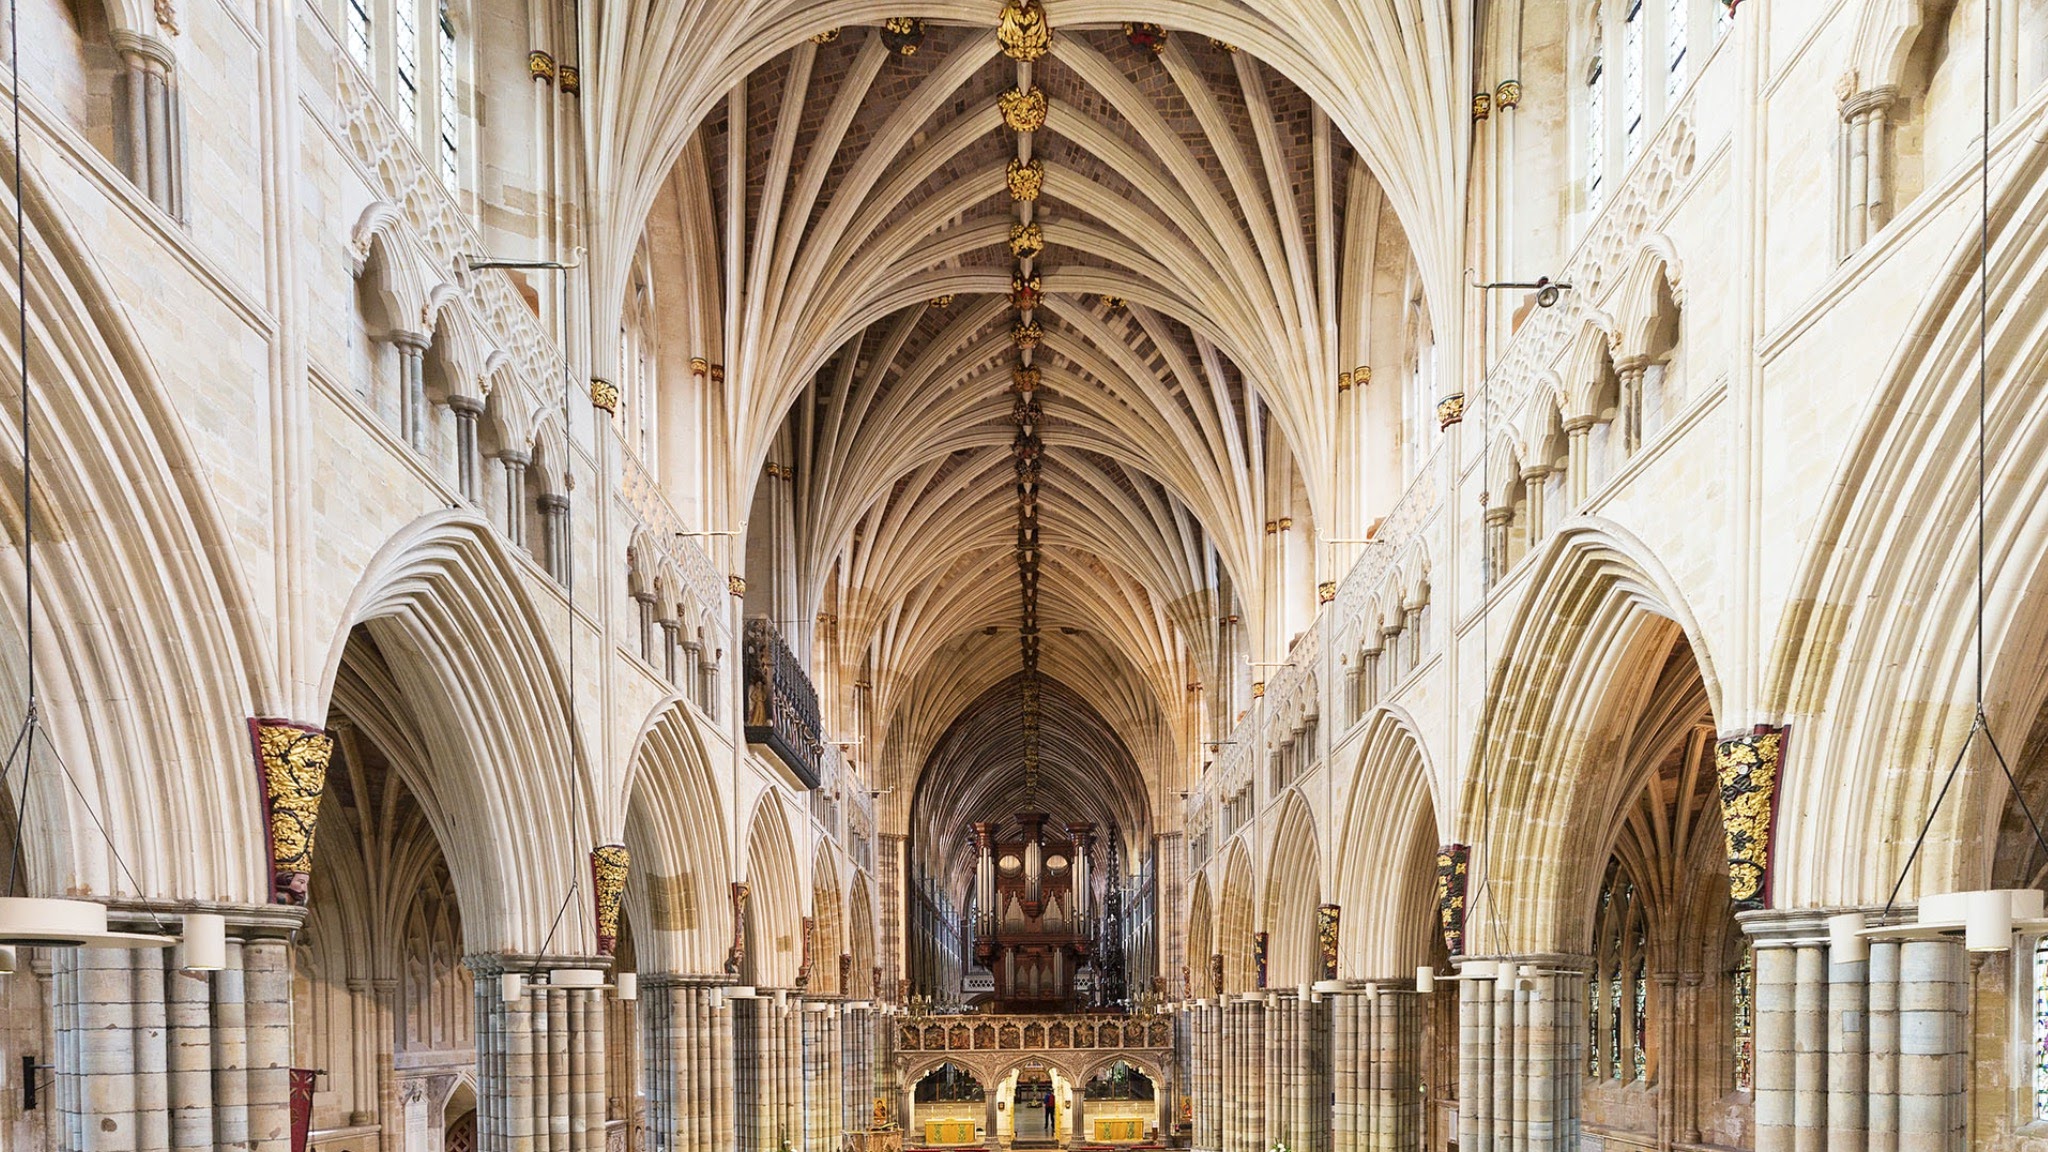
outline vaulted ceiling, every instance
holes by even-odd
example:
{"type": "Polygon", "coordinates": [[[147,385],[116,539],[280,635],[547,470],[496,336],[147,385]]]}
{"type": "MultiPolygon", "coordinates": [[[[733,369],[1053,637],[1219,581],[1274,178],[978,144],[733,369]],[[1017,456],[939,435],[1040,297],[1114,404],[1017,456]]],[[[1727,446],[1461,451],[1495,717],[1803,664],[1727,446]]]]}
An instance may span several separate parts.
{"type": "MultiPolygon", "coordinates": [[[[675,0],[643,42],[606,42],[618,61],[699,114],[686,135],[648,109],[611,123],[595,148],[605,164],[621,164],[629,142],[676,165],[652,190],[620,169],[610,191],[629,212],[641,196],[693,255],[692,324],[724,346],[736,509],[753,507],[762,470],[788,482],[797,620],[834,619],[836,657],[813,650],[823,680],[872,684],[882,782],[910,795],[1019,800],[979,776],[1007,753],[988,719],[1011,712],[1020,627],[1037,623],[1039,668],[1049,681],[1045,747],[1076,759],[1044,777],[1078,819],[1121,790],[1126,819],[1150,819],[1198,756],[1200,682],[1214,676],[1218,618],[1238,614],[1257,637],[1285,582],[1303,584],[1276,555],[1272,522],[1291,521],[1308,556],[1334,493],[1335,381],[1351,362],[1375,264],[1389,243],[1383,217],[1437,224],[1461,163],[1445,132],[1462,127],[1444,77],[1457,39],[1441,15],[1371,4],[1160,4],[1149,27],[1092,4],[1049,4],[1050,50],[1020,52],[997,36],[1001,0],[874,11],[866,4],[690,4],[675,0]],[[1032,454],[1035,618],[1019,590],[1021,442],[1032,454]],[[665,43],[707,47],[690,69],[652,55],[665,43]],[[942,767],[972,778],[917,787],[920,775],[942,767]],[[1398,105],[1370,106],[1369,92],[1401,93],[1398,105]],[[1146,779],[1114,782],[1122,758],[1146,779]]],[[[1426,283],[1438,252],[1392,240],[1426,283]]]]}

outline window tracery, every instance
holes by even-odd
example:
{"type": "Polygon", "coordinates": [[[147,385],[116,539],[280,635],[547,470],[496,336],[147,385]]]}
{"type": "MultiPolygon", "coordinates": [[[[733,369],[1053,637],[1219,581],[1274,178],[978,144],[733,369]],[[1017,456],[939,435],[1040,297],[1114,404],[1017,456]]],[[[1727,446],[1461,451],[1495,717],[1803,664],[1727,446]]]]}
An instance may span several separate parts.
{"type": "Polygon", "coordinates": [[[438,8],[437,29],[437,60],[436,67],[438,123],[438,166],[443,183],[451,190],[457,189],[459,182],[459,109],[457,87],[457,37],[451,16],[446,5],[442,3],[438,8]]]}
{"type": "Polygon", "coordinates": [[[418,15],[411,3],[401,2],[394,5],[394,93],[402,121],[409,129],[419,123],[419,88],[420,54],[418,15]]]}
{"type": "Polygon", "coordinates": [[[346,45],[351,59],[366,72],[374,70],[373,47],[373,28],[369,0],[346,0],[346,45]]]}
{"type": "Polygon", "coordinates": [[[1743,1093],[1753,1089],[1754,1043],[1754,948],[1745,942],[1742,951],[1742,959],[1732,978],[1733,1001],[1731,1019],[1735,1089],[1743,1093]]]}
{"type": "Polygon", "coordinates": [[[1676,100],[1688,82],[1688,8],[1691,0],[1669,0],[1665,18],[1666,80],[1665,94],[1667,107],[1676,100]]]}
{"type": "Polygon", "coordinates": [[[1605,187],[1606,113],[1605,69],[1603,58],[1595,54],[1588,71],[1585,96],[1586,100],[1585,180],[1588,207],[1598,209],[1604,202],[1605,187]]]}
{"type": "Polygon", "coordinates": [[[1644,59],[1645,7],[1644,0],[1632,0],[1623,23],[1621,63],[1623,150],[1624,164],[1632,162],[1639,153],[1645,134],[1646,105],[1644,75],[1644,59]]]}
{"type": "Polygon", "coordinates": [[[2035,942],[2032,957],[2033,1009],[2032,1050],[2032,1118],[2037,1121],[2048,1120],[2048,935],[2035,942]]]}
{"type": "Polygon", "coordinates": [[[1647,1080],[1646,1022],[1648,1014],[1647,927],[1643,901],[1631,875],[1617,862],[1611,862],[1598,900],[1595,928],[1596,968],[1589,986],[1589,1078],[1626,1083],[1647,1080]]]}

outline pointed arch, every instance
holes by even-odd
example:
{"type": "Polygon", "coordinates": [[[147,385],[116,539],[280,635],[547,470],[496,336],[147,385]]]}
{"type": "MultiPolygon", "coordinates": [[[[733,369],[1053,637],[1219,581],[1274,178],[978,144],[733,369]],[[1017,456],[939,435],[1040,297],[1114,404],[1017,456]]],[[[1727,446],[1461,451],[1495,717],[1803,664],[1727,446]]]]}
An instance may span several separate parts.
{"type": "Polygon", "coordinates": [[[1366,718],[1348,793],[1350,801],[1341,826],[1334,901],[1343,908],[1339,936],[1339,975],[1348,978],[1382,978],[1411,972],[1441,946],[1433,927],[1437,922],[1434,886],[1435,855],[1439,845],[1449,839],[1439,827],[1436,778],[1412,723],[1402,714],[1382,707],[1366,718]]]}
{"type": "Polygon", "coordinates": [[[724,809],[705,742],[686,704],[672,696],[654,710],[635,742],[624,794],[628,799],[624,836],[634,867],[624,900],[636,928],[635,941],[642,973],[716,974],[730,943],[727,886],[731,856],[724,809]]]}
{"type": "MultiPolygon", "coordinates": [[[[472,950],[537,950],[594,837],[594,802],[580,739],[572,739],[566,687],[555,654],[559,643],[548,631],[501,537],[471,511],[449,510],[428,514],[394,535],[371,561],[341,617],[345,624],[330,645],[320,697],[331,700],[344,656],[361,632],[373,642],[423,740],[422,758],[434,774],[416,789],[445,845],[467,923],[477,929],[468,942],[472,950]],[[501,643],[479,647],[473,640],[482,634],[500,637],[501,643]]],[[[582,917],[563,921],[554,946],[595,948],[592,924],[582,917]]]]}
{"type": "Polygon", "coordinates": [[[1322,979],[1317,930],[1317,907],[1324,902],[1321,884],[1323,870],[1314,817],[1298,791],[1289,793],[1276,824],[1261,921],[1268,938],[1268,982],[1275,987],[1292,987],[1322,979]]]}
{"type": "Polygon", "coordinates": [[[752,816],[743,868],[751,889],[745,913],[746,954],[742,967],[742,982],[765,988],[793,988],[800,963],[800,943],[803,902],[802,882],[788,816],[779,792],[771,789],[764,793],[752,816]]]}
{"type": "Polygon", "coordinates": [[[1469,916],[1513,951],[1569,950],[1575,914],[1563,906],[1583,872],[1597,866],[1594,825],[1607,819],[1604,807],[1589,800],[1608,784],[1599,750],[1619,736],[1615,726],[1638,711],[1634,701],[1650,688],[1674,642],[1682,638],[1692,648],[1712,714],[1719,715],[1720,688],[1706,642],[1674,581],[1641,543],[1614,524],[1582,518],[1561,528],[1538,555],[1530,586],[1536,591],[1512,622],[1489,688],[1497,703],[1475,751],[1460,819],[1482,859],[1485,893],[1474,897],[1469,916]]]}
{"type": "Polygon", "coordinates": [[[1217,952],[1224,957],[1224,992],[1237,993],[1253,990],[1258,984],[1253,962],[1253,935],[1256,931],[1254,880],[1250,857],[1241,839],[1232,843],[1223,872],[1222,892],[1217,927],[1217,952]]]}

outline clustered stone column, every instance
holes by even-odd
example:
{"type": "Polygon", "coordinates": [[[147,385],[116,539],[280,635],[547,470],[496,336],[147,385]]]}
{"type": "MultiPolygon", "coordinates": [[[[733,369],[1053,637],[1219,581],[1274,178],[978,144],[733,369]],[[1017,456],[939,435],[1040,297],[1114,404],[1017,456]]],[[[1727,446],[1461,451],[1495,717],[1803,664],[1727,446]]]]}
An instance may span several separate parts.
{"type": "Polygon", "coordinates": [[[803,1145],[812,1152],[839,1152],[845,1130],[842,1068],[840,1002],[834,998],[806,1002],[799,1013],[802,1033],[802,1084],[805,1090],[805,1129],[803,1145]]]}
{"type": "Polygon", "coordinates": [[[1620,423],[1623,455],[1632,456],[1641,446],[1644,434],[1644,396],[1645,382],[1650,363],[1646,356],[1630,356],[1618,361],[1615,366],[1619,377],[1620,423]]]}
{"type": "Polygon", "coordinates": [[[733,1007],[734,1048],[736,1069],[736,1148],[743,1152],[775,1152],[786,1139],[792,1148],[803,1148],[806,1119],[802,1008],[801,997],[791,993],[780,1006],[763,991],[760,997],[736,1000],[733,1007]]]}
{"type": "Polygon", "coordinates": [[[516,547],[524,547],[526,541],[525,472],[531,461],[531,453],[521,450],[507,449],[501,451],[497,457],[504,471],[505,491],[505,532],[509,543],[516,547]]]}
{"type": "Polygon", "coordinates": [[[1380,989],[1375,995],[1357,986],[1344,992],[1325,995],[1332,1015],[1333,1082],[1335,1102],[1332,1133],[1335,1152],[1405,1152],[1418,1146],[1421,1120],[1421,1036],[1424,1023],[1423,996],[1412,991],[1380,989]]]}
{"type": "Polygon", "coordinates": [[[1890,219],[1892,167],[1890,113],[1900,94],[1896,86],[1886,85],[1849,94],[1839,106],[1843,125],[1840,163],[1842,175],[1844,256],[1853,255],[1890,219]]]}
{"type": "Polygon", "coordinates": [[[542,514],[544,567],[557,582],[567,585],[571,574],[569,515],[571,505],[568,497],[555,493],[546,493],[539,498],[538,505],[542,514]]]}
{"type": "Polygon", "coordinates": [[[177,83],[175,56],[161,40],[127,31],[116,31],[113,38],[123,66],[117,75],[115,151],[117,164],[140,191],[172,218],[183,218],[182,177],[183,120],[177,83]]]}
{"type": "Polygon", "coordinates": [[[1330,1062],[1331,1015],[1329,1005],[1302,998],[1291,990],[1274,993],[1265,1012],[1266,1140],[1262,1148],[1281,1142],[1298,1152],[1325,1152],[1330,1146],[1332,1084],[1330,1062]]]}
{"type": "Polygon", "coordinates": [[[1871,940],[1866,958],[1831,956],[1822,911],[1745,913],[1740,918],[1755,946],[1755,1117],[1757,1152],[1796,1152],[1853,1145],[1879,1152],[1937,1152],[1964,1147],[1967,1140],[1970,964],[1962,941],[1956,938],[1871,940]]]}
{"type": "Polygon", "coordinates": [[[873,1008],[850,1003],[843,1007],[840,1026],[841,1108],[840,1130],[847,1132],[868,1130],[872,1115],[870,1097],[875,1094],[876,1056],[876,1014],[873,1008]]]}
{"type": "MultiPolygon", "coordinates": [[[[287,936],[300,922],[300,909],[256,907],[228,911],[230,926],[225,969],[208,974],[180,970],[177,949],[111,950],[75,949],[54,951],[51,966],[56,1069],[54,1097],[63,1148],[79,1152],[126,1152],[135,1148],[204,1151],[231,1146],[257,1152],[286,1152],[289,1140],[289,1069],[291,1058],[291,982],[287,936]]],[[[153,921],[114,910],[125,931],[156,931],[153,921]]]]}
{"type": "Polygon", "coordinates": [[[1224,1113],[1222,1078],[1222,1020],[1226,1009],[1209,1000],[1197,1000],[1189,1010],[1190,1053],[1189,1057],[1193,1129],[1190,1146],[1197,1152],[1220,1152],[1222,1145],[1222,1120],[1224,1113]]]}
{"type": "Polygon", "coordinates": [[[1510,534],[1513,517],[1513,508],[1507,505],[1487,507],[1484,514],[1485,542],[1485,583],[1489,587],[1507,572],[1510,534]]]}
{"type": "Polygon", "coordinates": [[[477,1001],[478,1136],[481,1152],[603,1152],[606,1138],[606,1089],[605,990],[592,988],[551,988],[544,984],[529,984],[521,998],[508,1004],[501,998],[499,976],[506,971],[522,972],[541,966],[531,957],[490,955],[471,958],[477,1001]]]}
{"type": "Polygon", "coordinates": [[[731,1146],[735,1079],[732,1010],[717,988],[727,982],[725,977],[651,976],[643,980],[639,999],[645,1055],[643,1068],[647,1105],[647,1152],[723,1152],[731,1146]]]}
{"type": "Polygon", "coordinates": [[[1574,509],[1582,506],[1591,494],[1591,463],[1590,440],[1591,430],[1599,422],[1596,416],[1581,414],[1568,417],[1563,424],[1567,439],[1567,457],[1566,474],[1568,507],[1574,509]]]}
{"type": "Polygon", "coordinates": [[[1580,1145],[1580,1093],[1584,1067],[1582,1014],[1586,993],[1585,963],[1578,958],[1540,955],[1465,962],[1461,985],[1459,1065],[1459,1146],[1462,1152],[1562,1152],[1580,1145]]]}
{"type": "Polygon", "coordinates": [[[480,418],[485,410],[484,402],[474,397],[458,394],[448,396],[448,405],[455,419],[456,449],[458,468],[458,490],[465,501],[474,504],[480,501],[478,431],[480,418]]]}
{"type": "Polygon", "coordinates": [[[392,333],[391,341],[397,352],[399,363],[399,392],[401,433],[406,443],[413,451],[424,453],[427,449],[427,406],[424,378],[424,362],[429,343],[426,336],[410,332],[392,333]]]}
{"type": "Polygon", "coordinates": [[[1222,1110],[1221,1145],[1224,1152],[1267,1152],[1266,1131],[1267,1072],[1266,1007],[1262,998],[1244,997],[1229,1002],[1222,1010],[1221,1050],[1223,1071],[1220,1078],[1221,1094],[1230,1097],[1222,1110]]]}

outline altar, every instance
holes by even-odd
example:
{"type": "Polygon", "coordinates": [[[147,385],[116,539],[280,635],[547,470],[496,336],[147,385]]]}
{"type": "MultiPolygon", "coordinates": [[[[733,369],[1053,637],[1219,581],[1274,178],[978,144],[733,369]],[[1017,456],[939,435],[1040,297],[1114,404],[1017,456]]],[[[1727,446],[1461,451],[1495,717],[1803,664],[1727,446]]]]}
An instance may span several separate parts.
{"type": "Polygon", "coordinates": [[[1093,1121],[1093,1138],[1096,1143],[1134,1143],[1144,1140],[1146,1121],[1135,1118],[1104,1118],[1093,1121]]]}
{"type": "Polygon", "coordinates": [[[978,1143],[976,1126],[972,1121],[958,1120],[934,1120],[924,1123],[925,1145],[932,1147],[957,1146],[970,1146],[978,1143]]]}

